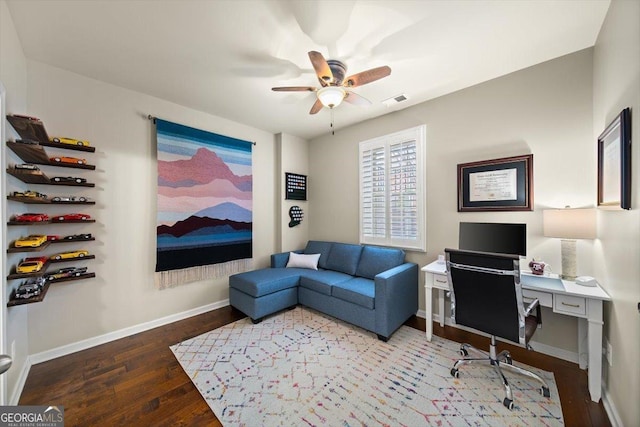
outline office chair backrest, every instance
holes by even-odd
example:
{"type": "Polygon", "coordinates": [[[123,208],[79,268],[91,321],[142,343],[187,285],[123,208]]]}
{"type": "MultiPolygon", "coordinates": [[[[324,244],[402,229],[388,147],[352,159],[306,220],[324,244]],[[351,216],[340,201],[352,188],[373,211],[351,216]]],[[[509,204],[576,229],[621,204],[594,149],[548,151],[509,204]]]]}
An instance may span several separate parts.
{"type": "Polygon", "coordinates": [[[447,269],[452,291],[451,297],[452,305],[452,317],[455,323],[462,325],[524,345],[524,311],[520,286],[519,263],[519,257],[515,255],[497,254],[449,249],[445,249],[447,256],[447,269]]]}

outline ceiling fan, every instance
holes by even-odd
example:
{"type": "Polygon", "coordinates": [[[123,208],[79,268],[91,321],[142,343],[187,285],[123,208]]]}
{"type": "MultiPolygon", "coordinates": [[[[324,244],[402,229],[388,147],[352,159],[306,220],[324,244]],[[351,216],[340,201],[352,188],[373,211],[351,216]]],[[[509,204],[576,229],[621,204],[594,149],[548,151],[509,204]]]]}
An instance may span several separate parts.
{"type": "Polygon", "coordinates": [[[347,89],[370,83],[390,75],[391,71],[390,67],[383,66],[367,70],[350,76],[345,79],[347,67],[344,63],[338,60],[326,60],[320,52],[314,51],[310,51],[308,54],[321,86],[320,88],[309,86],[273,87],[272,91],[303,91],[316,92],[317,98],[310,111],[309,114],[315,114],[319,112],[323,106],[332,109],[340,105],[343,100],[354,105],[370,105],[371,101],[347,89]]]}

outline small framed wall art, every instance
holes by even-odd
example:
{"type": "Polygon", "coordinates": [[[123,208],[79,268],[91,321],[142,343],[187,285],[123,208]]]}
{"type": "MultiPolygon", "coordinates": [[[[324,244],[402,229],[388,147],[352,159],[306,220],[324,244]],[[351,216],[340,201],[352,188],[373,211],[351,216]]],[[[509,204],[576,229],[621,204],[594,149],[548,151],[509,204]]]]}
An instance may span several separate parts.
{"type": "Polygon", "coordinates": [[[285,189],[286,193],[285,198],[287,200],[296,200],[307,201],[307,176],[293,173],[285,172],[285,189]]]}
{"type": "Polygon", "coordinates": [[[598,207],[631,209],[631,112],[629,108],[625,108],[607,127],[598,138],[598,207]]]}
{"type": "Polygon", "coordinates": [[[533,211],[533,154],[524,155],[462,164],[458,164],[458,212],[475,211],[533,211]]]}

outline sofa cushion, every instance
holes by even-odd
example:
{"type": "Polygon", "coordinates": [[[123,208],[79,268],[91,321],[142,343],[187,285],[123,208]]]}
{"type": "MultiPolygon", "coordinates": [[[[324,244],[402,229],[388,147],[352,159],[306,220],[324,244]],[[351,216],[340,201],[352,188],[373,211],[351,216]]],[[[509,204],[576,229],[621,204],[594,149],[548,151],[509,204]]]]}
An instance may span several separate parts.
{"type": "Polygon", "coordinates": [[[326,263],[331,249],[332,243],[330,242],[309,240],[305,249],[304,250],[304,254],[321,254],[318,264],[319,268],[327,268],[326,263]]]}
{"type": "Polygon", "coordinates": [[[321,254],[299,254],[294,252],[290,252],[288,261],[285,268],[302,268],[316,270],[318,269],[318,262],[321,254]]]}
{"type": "Polygon", "coordinates": [[[404,263],[405,254],[403,250],[399,249],[387,248],[372,246],[364,246],[360,259],[356,273],[356,276],[364,277],[370,279],[374,279],[377,274],[402,264],[404,263]]]}
{"type": "Polygon", "coordinates": [[[326,263],[326,269],[342,272],[351,275],[355,275],[362,250],[362,246],[358,245],[341,243],[333,243],[326,263]]]}
{"type": "Polygon", "coordinates": [[[375,283],[373,280],[358,277],[333,285],[331,295],[337,298],[371,309],[375,309],[375,283]]]}
{"type": "Polygon", "coordinates": [[[307,270],[301,274],[300,281],[300,286],[307,288],[326,295],[331,295],[331,287],[336,284],[347,281],[352,279],[352,276],[342,273],[330,270],[319,270],[317,271],[307,270]]]}
{"type": "Polygon", "coordinates": [[[260,297],[266,295],[285,289],[294,287],[298,285],[301,272],[306,270],[293,268],[288,269],[284,268],[265,268],[236,274],[229,277],[229,286],[254,297],[260,297]]]}

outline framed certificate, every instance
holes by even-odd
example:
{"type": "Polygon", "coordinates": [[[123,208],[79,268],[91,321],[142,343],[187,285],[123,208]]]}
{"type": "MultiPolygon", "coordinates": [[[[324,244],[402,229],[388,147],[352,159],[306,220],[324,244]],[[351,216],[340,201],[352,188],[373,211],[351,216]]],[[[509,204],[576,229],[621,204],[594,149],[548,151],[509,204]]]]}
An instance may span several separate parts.
{"type": "Polygon", "coordinates": [[[533,154],[461,164],[458,164],[458,211],[529,211],[533,210],[532,176],[533,172],[533,154]]]}

